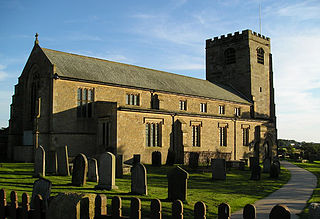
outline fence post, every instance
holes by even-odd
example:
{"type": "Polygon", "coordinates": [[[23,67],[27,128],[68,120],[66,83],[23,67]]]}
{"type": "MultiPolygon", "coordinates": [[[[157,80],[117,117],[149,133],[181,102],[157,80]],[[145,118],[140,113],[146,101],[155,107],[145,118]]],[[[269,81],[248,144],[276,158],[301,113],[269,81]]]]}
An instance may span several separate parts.
{"type": "Polygon", "coordinates": [[[28,215],[30,210],[30,198],[28,194],[27,193],[23,193],[22,196],[22,200],[21,215],[20,215],[22,219],[28,219],[28,215]]]}
{"type": "Polygon", "coordinates": [[[4,219],[6,215],[6,208],[7,204],[6,197],[6,191],[3,189],[1,189],[0,192],[0,219],[4,219]]]}
{"type": "Polygon", "coordinates": [[[18,200],[17,193],[14,191],[13,190],[10,194],[11,205],[10,208],[10,218],[13,219],[17,219],[18,204],[18,200]]]}
{"type": "Polygon", "coordinates": [[[195,204],[194,209],[194,219],[206,219],[206,206],[204,202],[200,201],[199,201],[195,204]]]}
{"type": "Polygon", "coordinates": [[[269,215],[269,219],[279,219],[277,218],[286,219],[290,219],[291,215],[291,214],[287,206],[285,205],[277,204],[277,205],[273,207],[269,215]]]}
{"type": "Polygon", "coordinates": [[[111,207],[112,211],[112,218],[117,219],[121,217],[122,215],[122,209],[121,211],[122,206],[121,199],[119,196],[114,196],[112,199],[111,207]]]}
{"type": "Polygon", "coordinates": [[[39,194],[37,194],[34,199],[33,205],[34,209],[33,213],[32,217],[33,215],[32,219],[42,219],[43,217],[42,218],[43,214],[43,211],[44,205],[42,196],[39,194]]]}
{"type": "Polygon", "coordinates": [[[162,219],[161,207],[162,209],[161,203],[159,199],[153,199],[152,198],[150,207],[151,211],[151,217],[149,218],[154,219],[162,219]]]}
{"type": "Polygon", "coordinates": [[[102,194],[98,194],[95,199],[95,216],[98,216],[107,215],[107,198],[106,196],[102,194]]]}
{"type": "Polygon", "coordinates": [[[251,204],[248,204],[244,207],[243,212],[243,219],[256,219],[256,210],[255,206],[251,204]]]}
{"type": "Polygon", "coordinates": [[[130,219],[141,219],[141,200],[138,198],[133,197],[132,199],[131,197],[130,212],[130,219]]]}
{"type": "Polygon", "coordinates": [[[230,219],[231,208],[230,207],[227,203],[223,203],[219,205],[218,208],[218,219],[230,219]]]}
{"type": "Polygon", "coordinates": [[[179,200],[175,200],[172,204],[172,219],[183,219],[183,205],[182,201],[179,200]]]}

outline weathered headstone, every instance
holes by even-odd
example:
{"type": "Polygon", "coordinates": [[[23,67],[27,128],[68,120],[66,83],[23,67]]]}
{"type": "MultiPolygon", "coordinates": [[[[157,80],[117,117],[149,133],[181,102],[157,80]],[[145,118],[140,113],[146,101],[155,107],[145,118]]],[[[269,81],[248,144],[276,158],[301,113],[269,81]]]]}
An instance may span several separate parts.
{"type": "Polygon", "coordinates": [[[57,153],[58,167],[58,175],[64,176],[68,176],[70,175],[69,166],[68,155],[67,146],[62,146],[64,147],[57,147],[56,149],[57,153]]]}
{"type": "Polygon", "coordinates": [[[212,179],[215,180],[226,180],[226,163],[225,159],[213,159],[211,160],[212,170],[212,179]]]}
{"type": "Polygon", "coordinates": [[[131,193],[135,194],[146,195],[147,195],[147,173],[146,169],[144,165],[140,163],[138,163],[131,168],[131,193]]]}
{"type": "Polygon", "coordinates": [[[122,154],[118,154],[116,157],[116,178],[123,178],[123,156],[122,154]]]}
{"type": "Polygon", "coordinates": [[[46,219],[68,219],[72,218],[76,219],[84,218],[89,219],[94,218],[95,208],[95,194],[86,194],[66,193],[60,193],[51,199],[49,207],[46,212],[46,219]]]}
{"type": "Polygon", "coordinates": [[[320,203],[311,203],[309,206],[309,219],[319,219],[320,217],[320,203]]]}
{"type": "Polygon", "coordinates": [[[252,169],[252,167],[256,165],[258,165],[258,159],[255,157],[250,157],[249,160],[249,166],[251,171],[252,169]]]}
{"type": "Polygon", "coordinates": [[[134,165],[141,162],[141,155],[139,154],[134,154],[133,159],[133,165],[134,165]]]}
{"type": "Polygon", "coordinates": [[[98,174],[98,164],[96,159],[94,158],[90,158],[88,161],[88,181],[94,182],[98,182],[99,177],[98,174]]]}
{"type": "Polygon", "coordinates": [[[278,178],[279,176],[279,170],[278,166],[274,163],[271,165],[270,172],[270,177],[273,178],[278,178]]]}
{"type": "Polygon", "coordinates": [[[206,206],[204,202],[200,201],[198,201],[194,206],[194,218],[199,219],[206,219],[206,206]]]}
{"type": "Polygon", "coordinates": [[[77,186],[82,186],[86,184],[86,180],[88,169],[88,162],[86,156],[83,154],[81,153],[77,155],[73,161],[73,166],[72,181],[72,185],[77,186]]]}
{"type": "Polygon", "coordinates": [[[199,153],[195,152],[190,152],[189,157],[189,167],[192,168],[196,168],[198,167],[199,159],[199,153]]]}
{"type": "Polygon", "coordinates": [[[99,180],[98,185],[94,188],[99,189],[103,189],[110,190],[119,188],[115,185],[115,168],[116,170],[115,163],[115,157],[112,153],[108,152],[104,152],[106,153],[101,154],[99,160],[98,172],[99,174],[99,180]]]}
{"type": "Polygon", "coordinates": [[[37,177],[41,176],[45,176],[45,152],[42,146],[38,146],[40,147],[36,148],[35,153],[34,170],[34,176],[37,177]]]}
{"type": "Polygon", "coordinates": [[[218,207],[218,217],[219,219],[221,218],[226,219],[230,219],[231,215],[231,208],[229,204],[225,203],[221,203],[218,207]]]}
{"type": "Polygon", "coordinates": [[[265,158],[263,162],[263,172],[265,173],[269,173],[270,172],[271,164],[271,159],[269,158],[265,158]]]}
{"type": "Polygon", "coordinates": [[[187,181],[189,177],[189,174],[184,170],[180,167],[178,166],[168,172],[167,176],[168,180],[168,199],[171,200],[175,200],[180,199],[178,200],[185,201],[187,198],[187,181]]]}
{"type": "Polygon", "coordinates": [[[152,165],[155,166],[161,166],[162,162],[161,161],[162,157],[161,159],[161,152],[159,151],[155,151],[153,152],[152,153],[152,165]]]}
{"type": "Polygon", "coordinates": [[[170,166],[172,166],[175,162],[175,152],[171,150],[169,150],[167,156],[166,164],[170,166]]]}
{"type": "Polygon", "coordinates": [[[258,165],[256,165],[252,167],[251,174],[251,178],[249,179],[254,180],[260,180],[261,176],[261,167],[258,165]]]}
{"type": "Polygon", "coordinates": [[[255,206],[251,204],[248,204],[244,207],[243,212],[243,218],[246,219],[256,219],[256,210],[255,206]]]}
{"type": "Polygon", "coordinates": [[[41,179],[36,180],[33,185],[32,195],[31,200],[31,208],[35,207],[34,206],[34,202],[35,198],[38,194],[41,195],[41,196],[45,203],[45,207],[47,210],[48,204],[48,200],[50,196],[52,184],[51,181],[43,178],[39,178],[41,179]]]}
{"type": "Polygon", "coordinates": [[[53,175],[57,174],[57,155],[56,151],[47,151],[46,154],[45,159],[46,157],[46,173],[51,174],[55,174],[53,175]]]}
{"type": "Polygon", "coordinates": [[[289,219],[291,218],[291,214],[287,206],[285,205],[277,204],[277,205],[273,207],[269,215],[269,219],[289,219]]]}

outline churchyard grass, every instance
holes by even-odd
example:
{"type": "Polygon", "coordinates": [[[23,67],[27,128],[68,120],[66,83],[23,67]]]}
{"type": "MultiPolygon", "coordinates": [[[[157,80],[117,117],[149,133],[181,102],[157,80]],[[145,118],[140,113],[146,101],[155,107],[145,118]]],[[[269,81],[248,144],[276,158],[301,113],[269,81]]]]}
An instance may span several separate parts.
{"type": "Polygon", "coordinates": [[[307,207],[304,210],[299,216],[302,219],[307,219],[308,217],[308,207],[310,203],[315,202],[320,202],[320,161],[314,161],[314,163],[303,163],[293,162],[293,164],[297,165],[297,166],[305,169],[314,174],[317,178],[318,179],[317,186],[313,192],[312,196],[311,197],[308,201],[307,203],[307,207]]]}
{"type": "MultiPolygon", "coordinates": [[[[227,172],[227,181],[218,180],[213,182],[211,172],[200,171],[196,171],[183,167],[190,175],[188,182],[187,200],[184,204],[184,214],[185,218],[192,218],[194,204],[198,201],[204,201],[207,206],[207,217],[210,218],[217,216],[217,209],[219,204],[226,202],[231,205],[232,211],[238,210],[246,205],[264,197],[278,189],[289,180],[290,174],[287,170],[282,168],[279,179],[273,179],[269,178],[269,174],[262,173],[260,181],[249,180],[251,173],[248,168],[244,171],[233,169],[227,172]]],[[[87,182],[84,187],[71,186],[71,176],[46,176],[52,183],[52,187],[51,194],[54,195],[60,192],[97,193],[102,193],[107,195],[108,199],[108,205],[110,205],[112,196],[119,195],[123,200],[123,215],[129,215],[130,197],[134,197],[129,193],[131,189],[130,185],[131,179],[130,175],[124,175],[123,179],[116,179],[117,190],[109,191],[103,190],[95,190],[94,187],[97,183],[91,182],[87,182]]],[[[174,167],[167,166],[155,167],[150,165],[146,165],[148,176],[147,175],[148,185],[148,196],[134,195],[142,200],[142,214],[147,217],[150,211],[150,200],[156,198],[160,199],[162,203],[163,218],[170,218],[171,212],[171,202],[166,201],[167,195],[167,172],[174,167]]],[[[32,178],[33,172],[33,164],[27,163],[2,163],[0,166],[0,188],[6,189],[8,198],[10,193],[13,189],[18,193],[19,201],[21,201],[21,196],[23,192],[32,193],[33,182],[38,178],[32,178]]],[[[319,201],[319,193],[317,197],[319,201]]]]}

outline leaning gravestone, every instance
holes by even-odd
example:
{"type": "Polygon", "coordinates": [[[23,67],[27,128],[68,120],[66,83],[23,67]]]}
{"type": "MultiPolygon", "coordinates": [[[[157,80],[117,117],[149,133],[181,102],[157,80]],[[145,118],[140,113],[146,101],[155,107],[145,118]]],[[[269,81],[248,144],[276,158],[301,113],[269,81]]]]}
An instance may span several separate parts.
{"type": "Polygon", "coordinates": [[[131,193],[136,194],[143,195],[147,195],[147,173],[146,169],[144,165],[140,163],[138,163],[131,168],[131,193]]]}
{"type": "Polygon", "coordinates": [[[271,159],[269,158],[265,158],[263,162],[263,172],[266,173],[270,173],[271,163],[271,159]]]}
{"type": "Polygon", "coordinates": [[[273,178],[278,178],[279,176],[279,171],[278,167],[274,162],[271,166],[270,171],[270,177],[273,178]]]}
{"type": "Polygon", "coordinates": [[[249,179],[254,180],[260,180],[261,176],[261,167],[258,165],[256,165],[252,167],[251,176],[251,178],[249,179]]]}
{"type": "Polygon", "coordinates": [[[226,180],[226,163],[225,159],[213,159],[211,160],[212,170],[212,179],[215,180],[226,180]]]}
{"type": "Polygon", "coordinates": [[[199,159],[199,153],[195,152],[190,152],[189,157],[189,167],[192,168],[196,168],[198,167],[199,159]]]}
{"type": "Polygon", "coordinates": [[[72,181],[72,185],[77,186],[82,186],[86,184],[86,180],[88,169],[88,162],[86,157],[84,154],[80,153],[75,158],[73,162],[73,166],[72,181]]]}
{"type": "Polygon", "coordinates": [[[70,174],[69,170],[69,166],[68,155],[67,146],[62,146],[64,147],[57,147],[56,149],[57,153],[58,167],[58,175],[63,176],[69,176],[70,174]]]}
{"type": "Polygon", "coordinates": [[[101,155],[99,159],[99,165],[98,169],[99,177],[99,181],[97,186],[94,187],[97,189],[103,189],[110,190],[119,188],[115,185],[115,157],[112,153],[108,152],[106,152],[102,154],[101,155]]]}
{"type": "Polygon", "coordinates": [[[45,159],[46,157],[46,173],[55,174],[53,175],[57,174],[57,155],[56,151],[47,151],[46,154],[45,159]]]}
{"type": "Polygon", "coordinates": [[[52,184],[51,181],[43,178],[39,178],[41,179],[36,180],[33,185],[32,195],[31,200],[31,208],[33,208],[35,198],[38,194],[41,195],[42,198],[45,204],[45,209],[49,208],[48,207],[48,200],[50,196],[52,184]]]}
{"type": "Polygon", "coordinates": [[[34,170],[34,176],[37,177],[41,176],[45,176],[45,152],[42,146],[38,146],[40,147],[36,148],[35,153],[34,170]]]}
{"type": "Polygon", "coordinates": [[[155,166],[161,166],[161,152],[159,151],[155,151],[153,152],[152,153],[152,165],[155,166]]]}
{"type": "Polygon", "coordinates": [[[98,167],[97,160],[94,158],[90,158],[88,161],[88,181],[93,182],[98,182],[98,177],[99,179],[98,172],[98,167]]]}
{"type": "Polygon", "coordinates": [[[116,157],[116,178],[123,178],[123,156],[122,154],[118,154],[116,157]]]}
{"type": "Polygon", "coordinates": [[[94,218],[95,210],[95,194],[86,194],[66,193],[60,193],[56,196],[52,197],[49,207],[46,212],[45,218],[48,219],[76,219],[84,218],[89,219],[94,218]]]}
{"type": "Polygon", "coordinates": [[[168,183],[168,200],[175,200],[180,199],[178,200],[185,201],[187,198],[187,181],[189,177],[189,174],[184,170],[180,167],[178,166],[171,170],[170,170],[168,174],[167,173],[168,183]]]}

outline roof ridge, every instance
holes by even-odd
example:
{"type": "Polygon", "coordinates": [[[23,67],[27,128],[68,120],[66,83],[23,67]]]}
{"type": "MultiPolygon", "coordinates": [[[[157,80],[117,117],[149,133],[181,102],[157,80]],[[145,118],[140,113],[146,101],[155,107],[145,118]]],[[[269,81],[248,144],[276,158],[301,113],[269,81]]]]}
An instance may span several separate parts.
{"type": "Polygon", "coordinates": [[[188,78],[197,80],[206,81],[208,82],[216,85],[219,86],[217,83],[211,82],[204,79],[198,78],[193,77],[179,74],[165,71],[153,69],[152,68],[144,67],[136,65],[130,64],[114,61],[109,60],[100,58],[98,58],[90,56],[81,55],[73,53],[66,52],[50,49],[41,47],[41,49],[48,50],[55,52],[62,53],[70,55],[77,56],[90,59],[95,59],[95,60],[107,62],[112,63],[129,66],[143,69],[150,70],[162,73],[170,74],[171,75],[175,75],[188,78]]]}

